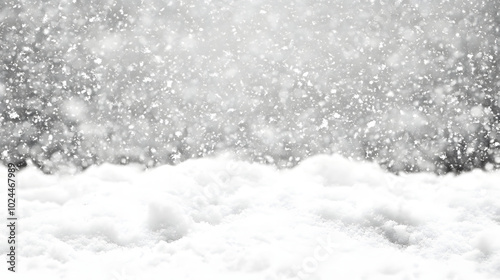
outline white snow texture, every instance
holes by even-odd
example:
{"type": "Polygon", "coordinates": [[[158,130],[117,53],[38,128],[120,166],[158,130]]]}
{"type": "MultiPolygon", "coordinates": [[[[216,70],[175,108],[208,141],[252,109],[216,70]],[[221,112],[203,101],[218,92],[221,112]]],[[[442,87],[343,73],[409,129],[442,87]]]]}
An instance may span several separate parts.
{"type": "MultiPolygon", "coordinates": [[[[176,166],[163,166],[147,170],[137,166],[118,166],[107,164],[91,167],[82,174],[50,176],[30,167],[18,173],[18,272],[14,274],[2,268],[2,279],[108,279],[121,280],[146,279],[268,279],[500,279],[500,205],[499,172],[476,171],[458,176],[450,175],[439,177],[430,174],[396,175],[387,173],[374,164],[354,162],[339,156],[317,156],[306,160],[297,167],[289,170],[278,170],[268,166],[236,161],[227,156],[217,158],[190,160],[176,166]]],[[[0,242],[1,255],[7,255],[7,242],[0,242]]],[[[2,205],[2,216],[6,217],[6,205],[2,205]]],[[[6,188],[1,188],[1,197],[6,197],[6,188]]],[[[2,236],[6,236],[7,228],[2,226],[2,236]]],[[[1,166],[0,175],[8,174],[1,166]]]]}

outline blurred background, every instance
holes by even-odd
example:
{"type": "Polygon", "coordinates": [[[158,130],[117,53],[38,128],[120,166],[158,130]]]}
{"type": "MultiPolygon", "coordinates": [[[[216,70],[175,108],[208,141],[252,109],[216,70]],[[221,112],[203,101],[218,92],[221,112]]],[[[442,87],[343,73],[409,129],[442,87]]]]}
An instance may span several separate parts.
{"type": "Polygon", "coordinates": [[[477,168],[491,170],[500,167],[500,1],[418,0],[401,1],[321,0],[230,1],[192,0],[175,1],[143,0],[65,1],[14,0],[0,2],[0,123],[0,150],[3,163],[29,158],[47,174],[68,168],[79,170],[105,162],[124,164],[137,162],[149,167],[164,164],[175,164],[188,159],[231,151],[244,160],[273,164],[279,167],[292,167],[311,155],[337,153],[353,158],[374,161],[393,172],[411,172],[428,171],[440,174],[465,171],[477,168]]]}

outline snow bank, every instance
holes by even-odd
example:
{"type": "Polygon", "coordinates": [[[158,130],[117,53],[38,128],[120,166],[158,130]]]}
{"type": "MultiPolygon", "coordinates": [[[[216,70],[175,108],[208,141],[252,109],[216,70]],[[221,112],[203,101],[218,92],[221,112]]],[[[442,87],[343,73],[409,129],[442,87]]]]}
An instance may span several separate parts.
{"type": "MultiPolygon", "coordinates": [[[[164,166],[145,171],[137,166],[116,166],[107,164],[90,168],[82,174],[53,176],[44,175],[34,168],[28,168],[18,174],[19,225],[18,238],[18,272],[14,275],[3,268],[0,273],[9,275],[7,279],[109,279],[120,280],[143,279],[257,279],[277,280],[286,279],[498,279],[500,275],[500,190],[498,186],[500,173],[473,172],[459,176],[438,177],[428,174],[394,176],[383,171],[374,164],[353,162],[338,156],[316,156],[305,161],[294,169],[278,171],[272,167],[235,161],[228,158],[190,160],[177,166],[164,166]]],[[[1,187],[2,216],[6,217],[6,187],[1,187]]],[[[7,243],[3,237],[0,248],[1,255],[7,255],[7,243]]],[[[1,167],[2,182],[8,171],[1,167]]],[[[4,225],[1,236],[8,234],[4,225]]]]}

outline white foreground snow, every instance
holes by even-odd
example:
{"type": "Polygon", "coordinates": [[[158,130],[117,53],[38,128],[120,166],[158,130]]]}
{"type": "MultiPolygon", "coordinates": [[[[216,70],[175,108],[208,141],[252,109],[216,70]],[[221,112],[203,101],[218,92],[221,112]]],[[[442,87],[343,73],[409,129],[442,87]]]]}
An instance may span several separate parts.
{"type": "MultiPolygon", "coordinates": [[[[293,169],[280,171],[268,166],[233,161],[227,158],[190,160],[177,166],[164,166],[144,171],[136,166],[115,166],[107,164],[90,168],[82,174],[69,176],[47,176],[32,167],[18,173],[18,273],[8,272],[5,261],[0,273],[1,279],[108,279],[121,280],[144,279],[238,279],[274,280],[287,279],[500,279],[500,172],[488,173],[477,171],[462,175],[438,177],[428,174],[396,176],[383,171],[374,164],[352,162],[338,156],[315,156],[293,169]]],[[[7,255],[7,230],[4,224],[2,228],[1,255],[7,255]]],[[[1,214],[5,218],[7,195],[5,185],[1,190],[1,214]]],[[[6,181],[7,171],[3,166],[0,170],[1,181],[6,181]]]]}

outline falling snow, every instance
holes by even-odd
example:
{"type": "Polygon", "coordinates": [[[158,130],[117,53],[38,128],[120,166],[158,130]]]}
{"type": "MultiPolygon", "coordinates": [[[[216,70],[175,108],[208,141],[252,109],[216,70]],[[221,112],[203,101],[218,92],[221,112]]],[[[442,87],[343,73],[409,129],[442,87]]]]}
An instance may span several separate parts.
{"type": "Polygon", "coordinates": [[[66,166],[79,170],[104,162],[123,163],[138,162],[148,167],[183,161],[230,151],[245,160],[273,164],[279,167],[292,167],[311,155],[338,153],[351,158],[371,160],[394,172],[405,171],[460,172],[475,168],[498,167],[500,163],[499,52],[500,18],[498,1],[347,1],[343,0],[325,1],[157,1],[152,0],[64,1],[10,0],[0,5],[0,55],[4,61],[0,73],[0,102],[2,127],[0,149],[8,153],[3,162],[27,157],[46,172],[54,172],[66,166]]]}
{"type": "MultiPolygon", "coordinates": [[[[5,0],[0,3],[0,154],[3,164],[15,163],[29,166],[20,170],[0,166],[0,176],[16,177],[19,218],[17,253],[20,279],[312,279],[500,279],[500,209],[498,185],[500,161],[500,0],[250,0],[246,1],[154,0],[5,0]]],[[[12,251],[5,239],[0,244],[0,251],[4,256],[12,251]]],[[[0,199],[5,200],[8,188],[0,187],[0,199]]]]}

